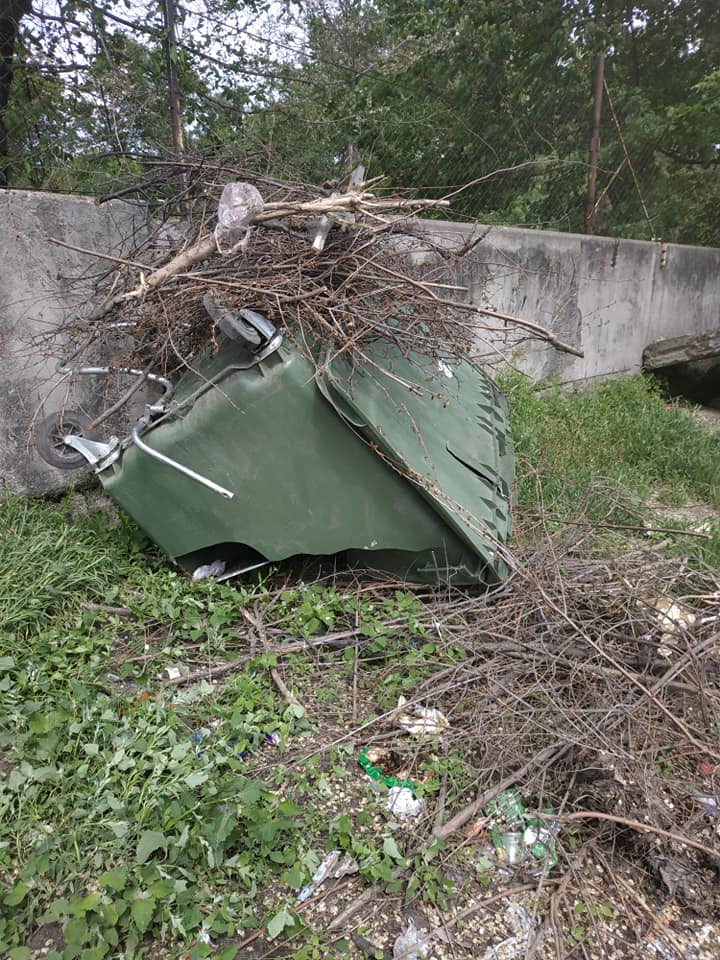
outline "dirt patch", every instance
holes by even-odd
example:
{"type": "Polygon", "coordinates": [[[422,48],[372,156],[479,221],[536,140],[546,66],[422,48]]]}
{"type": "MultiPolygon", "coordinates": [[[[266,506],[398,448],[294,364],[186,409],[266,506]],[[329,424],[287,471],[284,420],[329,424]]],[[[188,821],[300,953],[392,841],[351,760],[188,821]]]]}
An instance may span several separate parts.
{"type": "Polygon", "coordinates": [[[30,950],[32,959],[44,957],[51,949],[61,954],[65,948],[65,942],[60,924],[56,922],[44,924],[37,928],[29,938],[26,945],[30,950]]]}
{"type": "Polygon", "coordinates": [[[9,776],[15,767],[15,765],[9,760],[5,754],[0,753],[0,777],[4,778],[9,776]]]}
{"type": "Polygon", "coordinates": [[[712,432],[720,432],[720,406],[716,407],[710,407],[698,406],[693,409],[693,415],[712,432]]]}

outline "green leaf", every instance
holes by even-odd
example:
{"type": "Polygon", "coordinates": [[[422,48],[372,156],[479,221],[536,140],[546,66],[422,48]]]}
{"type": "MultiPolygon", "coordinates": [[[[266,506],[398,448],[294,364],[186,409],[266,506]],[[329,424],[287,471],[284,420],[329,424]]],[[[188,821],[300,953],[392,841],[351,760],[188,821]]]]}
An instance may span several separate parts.
{"type": "Polygon", "coordinates": [[[168,879],[161,879],[152,883],[148,888],[151,895],[156,898],[163,899],[167,897],[175,891],[175,881],[168,879]]]}
{"type": "Polygon", "coordinates": [[[420,877],[415,873],[413,873],[410,878],[407,885],[405,895],[405,903],[409,903],[413,898],[419,889],[420,889],[421,883],[420,877]]]}
{"type": "Polygon", "coordinates": [[[120,866],[104,873],[99,877],[99,881],[102,886],[108,887],[117,892],[122,891],[125,887],[127,882],[128,870],[127,866],[120,866]]]}
{"type": "Polygon", "coordinates": [[[30,887],[23,883],[17,883],[5,897],[3,903],[9,906],[17,906],[22,902],[29,891],[30,887]]]}
{"type": "Polygon", "coordinates": [[[70,906],[70,911],[76,916],[83,916],[88,912],[94,910],[100,902],[102,898],[102,894],[98,892],[94,892],[83,898],[77,898],[72,900],[70,906]]]}
{"type": "Polygon", "coordinates": [[[81,945],[86,942],[88,935],[88,927],[86,921],[82,918],[76,918],[67,923],[64,928],[63,933],[65,939],[68,944],[72,944],[81,945]]]}
{"type": "Polygon", "coordinates": [[[386,855],[397,860],[401,860],[403,856],[397,845],[396,841],[391,837],[386,837],[383,843],[383,850],[386,855]]]}
{"type": "Polygon", "coordinates": [[[291,913],[285,907],[270,919],[266,925],[266,929],[267,935],[270,940],[277,938],[285,928],[294,926],[294,919],[291,913]]]}
{"type": "Polygon", "coordinates": [[[217,955],[216,960],[233,960],[236,954],[238,949],[238,945],[231,945],[217,955]]]}
{"type": "Polygon", "coordinates": [[[166,851],[168,843],[167,839],[162,832],[149,830],[143,832],[139,841],[136,854],[136,860],[138,864],[144,863],[153,853],[159,849],[166,851]]]}
{"type": "Polygon", "coordinates": [[[296,863],[289,869],[283,873],[282,878],[293,890],[298,890],[302,887],[305,875],[305,871],[300,863],[296,863]]]}
{"type": "Polygon", "coordinates": [[[187,786],[192,789],[204,783],[208,778],[208,774],[203,771],[198,771],[188,775],[184,781],[187,786]]]}
{"type": "Polygon", "coordinates": [[[11,949],[8,954],[9,960],[30,960],[31,954],[30,947],[22,946],[11,949]]]}
{"type": "Polygon", "coordinates": [[[156,902],[151,896],[146,898],[139,898],[133,901],[131,907],[131,914],[135,924],[140,933],[144,934],[147,930],[151,922],[155,910],[156,902]]]}
{"type": "Polygon", "coordinates": [[[9,656],[0,657],[0,670],[9,670],[15,668],[15,661],[13,657],[9,656]]]}

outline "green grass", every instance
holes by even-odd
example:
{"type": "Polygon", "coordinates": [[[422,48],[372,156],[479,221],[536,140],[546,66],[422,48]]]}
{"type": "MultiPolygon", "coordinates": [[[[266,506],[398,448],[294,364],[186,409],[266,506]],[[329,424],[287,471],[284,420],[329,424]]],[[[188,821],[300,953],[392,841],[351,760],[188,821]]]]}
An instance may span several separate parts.
{"type": "Polygon", "coordinates": [[[141,555],[147,539],[131,522],[124,520],[107,535],[108,515],[100,510],[91,511],[79,522],[73,524],[70,500],[59,504],[24,498],[10,498],[0,507],[0,628],[7,630],[11,628],[23,632],[39,628],[78,599],[93,600],[130,571],[133,564],[141,555]]]}
{"type": "MultiPolygon", "coordinates": [[[[339,842],[336,827],[315,817],[317,791],[283,774],[282,758],[289,743],[299,749],[312,724],[280,697],[269,676],[275,656],[262,653],[216,687],[203,681],[179,688],[162,688],[163,666],[190,661],[191,669],[247,651],[247,628],[241,608],[259,606],[268,622],[280,621],[287,636],[308,636],[353,622],[358,608],[379,653],[389,643],[381,621],[408,616],[407,642],[392,641],[400,672],[404,656],[421,670],[423,655],[410,641],[422,631],[412,622],[419,605],[410,594],[398,593],[377,604],[329,585],[270,592],[262,578],[231,585],[192,581],[143,548],[144,538],[128,521],[112,527],[104,513],[90,510],[68,522],[69,505],[16,499],[1,506],[2,548],[0,559],[0,956],[30,960],[29,936],[45,924],[59,923],[64,932],[65,950],[47,953],[48,960],[95,960],[156,954],[158,942],[167,942],[171,955],[231,957],[232,946],[217,953],[197,937],[204,930],[217,942],[258,926],[277,938],[303,929],[292,907],[297,891],[309,880],[328,841],[339,842]],[[127,608],[125,617],[88,608],[88,601],[127,608]],[[261,779],[251,771],[259,764],[269,766],[261,779]]],[[[344,819],[342,843],[357,854],[363,876],[371,882],[390,878],[397,847],[358,840],[344,819]]],[[[291,676],[312,677],[313,664],[300,657],[289,664],[291,676]]],[[[358,778],[353,747],[347,749],[345,777],[358,778]]],[[[339,668],[352,676],[352,661],[337,653],[339,668]]]]}
{"type": "MultiPolygon", "coordinates": [[[[436,665],[434,639],[424,633],[413,594],[399,592],[379,601],[332,585],[289,586],[274,593],[262,578],[231,585],[189,581],[150,550],[144,537],[128,520],[112,526],[103,511],[76,512],[66,503],[11,499],[0,508],[0,882],[0,956],[29,960],[28,935],[52,921],[64,927],[64,960],[139,957],[165,941],[175,953],[196,958],[212,952],[197,936],[204,929],[217,941],[258,925],[281,937],[301,926],[292,906],[296,891],[309,879],[327,842],[354,851],[367,881],[387,880],[398,856],[392,836],[364,838],[358,817],[322,821],[314,812],[318,797],[332,793],[331,778],[355,779],[355,747],[344,743],[327,766],[315,761],[291,770],[283,766],[284,749],[312,733],[312,725],[278,695],[268,676],[274,658],[261,654],[217,687],[201,682],[178,690],[160,686],[165,665],[231,658],[247,648],[247,627],[240,609],[260,607],[266,620],[291,637],[341,629],[361,619],[378,655],[391,648],[393,661],[375,675],[372,663],[364,668],[373,711],[388,709],[436,665]],[[123,619],[88,608],[90,602],[126,607],[131,615],[123,619]],[[383,628],[384,620],[408,618],[403,641],[383,628]],[[281,749],[267,745],[268,734],[280,735],[281,749]],[[280,894],[266,901],[261,892],[269,886],[280,894]],[[207,732],[200,746],[192,739],[200,729],[207,732]],[[252,770],[265,757],[262,778],[252,770]]],[[[517,454],[519,517],[542,508],[552,515],[598,517],[637,523],[642,498],[659,488],[668,499],[720,504],[720,437],[712,437],[676,404],[668,409],[657,386],[641,377],[607,384],[581,395],[535,390],[526,380],[506,378],[517,454]]],[[[672,549],[698,553],[720,567],[720,538],[708,542],[678,537],[672,549]]],[[[313,687],[314,662],[300,657],[287,662],[290,681],[302,693],[303,679],[313,687]]],[[[442,761],[460,795],[468,773],[459,757],[442,761]]],[[[353,681],[353,651],[335,653],[337,676],[353,681]]],[[[425,885],[440,898],[444,882],[425,866],[425,885]]],[[[325,695],[315,697],[315,710],[334,709],[332,680],[325,695]]],[[[307,953],[310,934],[297,956],[331,956],[323,947],[307,953]]]]}
{"type": "MultiPolygon", "coordinates": [[[[510,404],[511,427],[517,458],[517,497],[520,516],[541,511],[552,516],[573,518],[582,513],[586,518],[633,524],[652,517],[645,505],[650,496],[667,504],[702,503],[717,511],[720,507],[720,433],[713,434],[677,402],[668,403],[658,382],[643,376],[611,381],[575,394],[554,386],[540,392],[527,378],[512,374],[501,379],[510,404]]],[[[711,541],[683,539],[681,549],[697,551],[702,558],[720,567],[720,532],[716,529],[711,541]]]]}

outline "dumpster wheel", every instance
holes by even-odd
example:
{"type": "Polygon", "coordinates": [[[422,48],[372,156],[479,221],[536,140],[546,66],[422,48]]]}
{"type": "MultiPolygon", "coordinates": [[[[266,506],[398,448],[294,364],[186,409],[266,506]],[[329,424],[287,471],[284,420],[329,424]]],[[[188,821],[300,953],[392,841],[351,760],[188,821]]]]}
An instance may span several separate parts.
{"type": "Polygon", "coordinates": [[[93,432],[88,429],[88,417],[76,411],[62,410],[51,414],[38,423],[35,433],[35,446],[38,453],[45,462],[56,468],[64,470],[75,470],[87,465],[87,460],[81,453],[64,443],[64,436],[75,435],[90,439],[95,439],[93,432]]]}

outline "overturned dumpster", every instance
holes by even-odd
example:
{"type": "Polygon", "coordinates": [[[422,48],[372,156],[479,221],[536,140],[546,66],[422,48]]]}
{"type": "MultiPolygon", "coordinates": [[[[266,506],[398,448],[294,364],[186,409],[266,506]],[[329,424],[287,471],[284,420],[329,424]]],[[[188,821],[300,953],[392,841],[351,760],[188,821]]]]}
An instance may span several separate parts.
{"type": "Polygon", "coordinates": [[[169,556],[191,571],[216,560],[223,563],[223,577],[300,554],[344,554],[350,564],[386,570],[408,580],[462,584],[499,581],[506,573],[502,547],[509,533],[509,493],[514,471],[504,399],[492,380],[468,364],[432,363],[423,357],[404,358],[393,345],[377,340],[364,367],[352,360],[337,359],[318,370],[257,312],[245,311],[234,323],[234,335],[221,334],[217,351],[197,361],[175,386],[166,381],[162,400],[149,405],[127,439],[92,440],[79,427],[60,441],[92,462],[103,486],[169,556]]]}
{"type": "MultiPolygon", "coordinates": [[[[133,287],[132,260],[120,266],[105,304],[64,331],[64,344],[77,345],[60,371],[64,377],[114,379],[121,375],[155,383],[161,392],[126,429],[101,436],[95,427],[121,408],[123,397],[106,397],[107,413],[55,409],[37,426],[36,443],[41,456],[60,468],[91,462],[104,488],[171,558],[190,571],[209,567],[223,578],[297,555],[338,555],[351,565],[382,570],[411,581],[467,585],[499,582],[508,572],[509,501],[514,468],[505,401],[495,383],[472,358],[487,312],[458,301],[447,258],[418,237],[409,212],[445,202],[374,197],[356,176],[343,195],[312,197],[285,184],[280,199],[266,203],[255,186],[235,183],[221,192],[215,236],[203,235],[133,287]],[[89,360],[112,329],[127,332],[130,345],[103,365],[89,360]],[[387,218],[387,210],[402,210],[404,217],[387,218]]],[[[521,335],[553,337],[535,324],[516,321],[521,335]]],[[[509,318],[503,317],[503,342],[508,345],[509,318]]]]}

